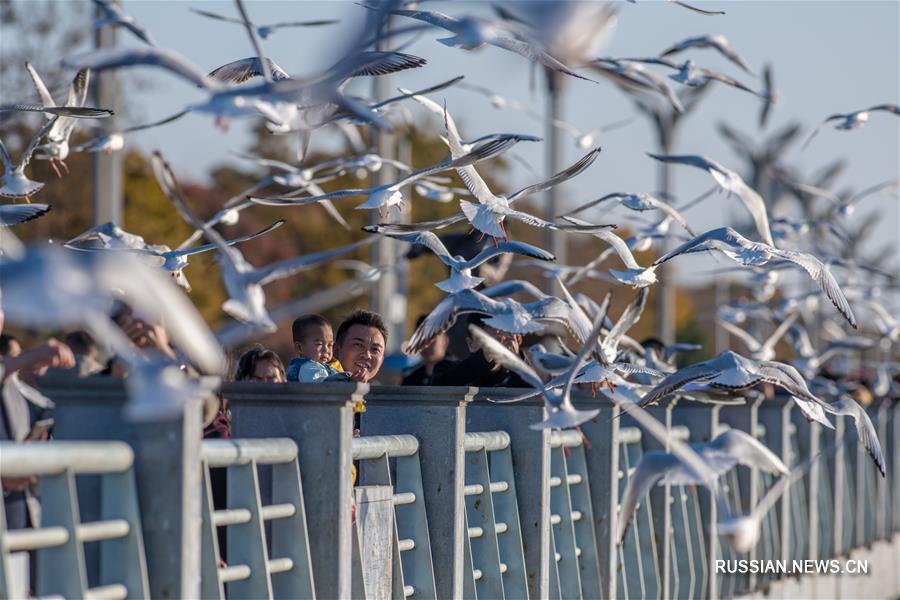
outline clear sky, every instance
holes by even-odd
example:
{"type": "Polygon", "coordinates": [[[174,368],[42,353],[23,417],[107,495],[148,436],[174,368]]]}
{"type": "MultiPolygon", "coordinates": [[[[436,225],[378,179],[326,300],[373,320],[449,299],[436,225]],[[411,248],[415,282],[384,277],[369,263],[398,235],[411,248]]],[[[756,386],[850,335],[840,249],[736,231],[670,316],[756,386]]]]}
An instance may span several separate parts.
{"type": "MultiPolygon", "coordinates": [[[[724,16],[706,17],[665,2],[620,3],[617,26],[603,54],[614,56],[649,56],[688,36],[721,32],[757,72],[771,60],[781,97],[768,128],[769,132],[795,118],[809,130],[829,114],[861,109],[878,103],[900,103],[900,2],[707,2],[705,8],[727,10],[724,16]]],[[[241,26],[206,19],[188,11],[191,6],[235,16],[233,2],[124,0],[125,10],[146,24],[161,45],[175,49],[205,70],[253,53],[241,26]]],[[[808,175],[840,156],[851,162],[836,186],[862,188],[898,175],[900,167],[900,118],[886,113],[875,113],[863,129],[847,132],[824,129],[805,152],[796,143],[786,160],[808,175]]],[[[530,92],[527,60],[491,46],[472,52],[445,47],[434,40],[442,35],[436,30],[428,33],[406,50],[428,59],[428,66],[392,77],[392,86],[423,87],[460,74],[503,95],[531,103],[543,112],[541,86],[530,92]]],[[[602,155],[588,171],[565,186],[563,195],[570,207],[614,191],[653,191],[656,187],[656,163],[644,154],[656,148],[650,124],[641,116],[633,124],[601,136],[602,155]]],[[[227,134],[213,127],[209,116],[191,115],[173,125],[136,134],[131,141],[146,150],[160,148],[184,177],[202,180],[211,166],[230,160],[226,151],[246,149],[248,125],[233,127],[227,134]]],[[[718,85],[683,125],[674,149],[675,153],[706,155],[742,173],[744,166],[713,129],[722,120],[758,139],[758,99],[734,89],[718,85]]],[[[267,54],[292,75],[312,74],[326,65],[352,28],[345,24],[323,28],[280,31],[263,43],[267,54]]],[[[636,115],[631,101],[612,84],[568,80],[563,115],[578,128],[587,129],[636,115]]],[[[468,138],[502,130],[544,135],[544,126],[513,110],[495,110],[486,100],[465,90],[440,92],[468,138]]],[[[251,18],[258,23],[330,17],[351,21],[360,18],[363,9],[349,2],[248,1],[251,18]]],[[[201,95],[182,80],[151,69],[141,69],[141,76],[154,86],[128,98],[139,105],[141,121],[170,114],[201,95]]],[[[698,231],[728,224],[731,215],[743,212],[739,201],[718,195],[687,215],[698,231]]],[[[885,195],[867,200],[853,219],[877,209],[884,212],[878,236],[896,240],[900,229],[900,202],[885,195]]],[[[674,191],[683,201],[711,187],[710,177],[695,168],[673,168],[674,191]]],[[[722,70],[758,89],[762,85],[711,50],[695,50],[686,55],[702,65],[722,70]]],[[[428,2],[421,7],[453,14],[490,14],[486,2],[428,2]]],[[[544,170],[543,144],[520,145],[522,155],[542,174],[544,170]]],[[[519,166],[507,176],[510,188],[528,184],[535,178],[519,166]]],[[[562,164],[571,163],[583,153],[566,137],[562,164]]],[[[703,263],[698,260],[679,267],[680,275],[690,277],[703,263]]]]}

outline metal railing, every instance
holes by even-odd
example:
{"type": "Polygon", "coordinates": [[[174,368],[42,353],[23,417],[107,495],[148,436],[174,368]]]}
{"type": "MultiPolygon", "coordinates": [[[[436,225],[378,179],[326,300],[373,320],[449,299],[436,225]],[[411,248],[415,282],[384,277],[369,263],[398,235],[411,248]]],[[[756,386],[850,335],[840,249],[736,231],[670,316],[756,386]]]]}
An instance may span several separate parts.
{"type": "Polygon", "coordinates": [[[510,437],[505,431],[469,433],[465,434],[465,520],[467,536],[465,547],[466,568],[464,574],[466,596],[473,598],[527,598],[527,576],[525,566],[513,466],[510,451],[510,437]]]}
{"type": "MultiPolygon", "coordinates": [[[[729,424],[759,436],[790,467],[842,441],[795,483],[763,520],[760,541],[748,556],[735,554],[716,532],[716,507],[705,487],[656,485],[640,502],[624,544],[618,544],[616,507],[633,468],[646,451],[661,449],[606,397],[575,397],[578,408],[600,408],[600,415],[583,425],[585,438],[576,432],[534,432],[528,426],[541,419],[542,403],[499,404],[482,401],[472,389],[366,388],[362,386],[303,385],[269,386],[227,386],[237,440],[205,442],[195,464],[185,459],[184,473],[204,463],[202,573],[203,597],[350,597],[352,575],[350,465],[358,461],[361,485],[392,486],[394,517],[392,598],[655,598],[716,598],[758,593],[789,584],[795,595],[807,594],[803,579],[779,573],[742,574],[716,573],[715,560],[742,558],[786,560],[866,557],[889,562],[900,557],[900,467],[896,459],[900,432],[900,402],[884,399],[868,408],[887,459],[887,478],[882,478],[857,442],[852,420],[834,417],[835,431],[808,424],[785,397],[727,407],[679,400],[653,408],[675,437],[690,442],[708,441],[729,424]],[[228,504],[217,511],[212,505],[208,469],[228,468],[228,504]],[[368,400],[361,427],[366,437],[351,438],[352,404],[365,394],[368,400]],[[218,565],[216,528],[228,528],[224,565],[218,565]],[[283,592],[284,578],[302,576],[302,591],[283,592]]],[[[57,437],[76,439],[91,425],[91,436],[111,429],[89,415],[117,414],[119,404],[103,405],[89,386],[79,389],[50,391],[59,406],[57,437]]],[[[727,506],[746,513],[774,482],[774,477],[739,466],[721,480],[727,506]]],[[[862,595],[867,582],[878,578],[876,595],[900,593],[900,577],[890,567],[846,583],[862,595]]],[[[147,545],[150,589],[155,585],[161,557],[147,545]]],[[[24,547],[16,535],[0,531],[4,549],[24,547]]],[[[122,592],[106,586],[118,581],[93,577],[101,592],[122,592]]],[[[23,462],[3,451],[0,467],[23,462]]],[[[841,593],[818,577],[819,593],[841,593]]],[[[138,490],[143,510],[146,487],[138,468],[138,490]]],[[[82,540],[96,539],[98,529],[81,529],[82,540]]],[[[514,395],[515,391],[490,390],[492,399],[514,395]]],[[[37,578],[53,579],[39,559],[37,578]]],[[[39,593],[66,593],[44,585],[39,593]]],[[[73,573],[92,573],[91,557],[86,568],[73,573]]]]}
{"type": "Polygon", "coordinates": [[[38,527],[29,529],[7,530],[3,504],[0,502],[0,598],[12,597],[10,555],[16,552],[33,551],[36,559],[34,589],[36,596],[60,596],[68,598],[149,598],[148,578],[134,474],[132,470],[133,452],[127,444],[119,442],[53,442],[30,444],[0,442],[0,473],[5,477],[40,477],[41,521],[38,527]],[[81,522],[76,475],[99,475],[101,489],[100,508],[101,520],[81,522]],[[97,584],[90,588],[83,546],[91,542],[100,543],[100,558],[97,584]]]}
{"type": "Polygon", "coordinates": [[[392,598],[436,598],[430,543],[424,500],[421,470],[418,456],[419,442],[414,436],[407,435],[355,437],[352,442],[352,454],[354,461],[360,461],[363,481],[367,484],[387,485],[393,487],[393,504],[394,508],[392,598]]]}
{"type": "Polygon", "coordinates": [[[201,596],[205,598],[315,598],[314,583],[296,444],[289,438],[245,440],[229,439],[203,441],[201,453],[204,479],[203,486],[201,581],[201,596]],[[215,510],[210,468],[226,468],[226,508],[215,510]],[[258,466],[271,465],[271,504],[263,504],[258,466]],[[226,564],[220,554],[217,529],[227,527],[226,564]]]}

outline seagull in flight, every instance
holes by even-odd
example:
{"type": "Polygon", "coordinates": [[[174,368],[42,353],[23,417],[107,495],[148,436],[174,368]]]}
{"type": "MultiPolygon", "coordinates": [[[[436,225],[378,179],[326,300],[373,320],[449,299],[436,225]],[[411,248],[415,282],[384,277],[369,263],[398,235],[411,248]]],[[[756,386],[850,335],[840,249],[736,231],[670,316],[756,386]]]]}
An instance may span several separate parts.
{"type": "Polygon", "coordinates": [[[811,254],[796,251],[782,250],[768,244],[750,241],[729,226],[708,231],[679,246],[656,260],[652,266],[656,267],[682,254],[710,250],[718,250],[734,261],[744,266],[759,267],[774,261],[788,261],[797,265],[807,272],[841,314],[854,328],[858,328],[857,321],[843,292],[827,265],[811,254]]]}
{"type": "MultiPolygon", "coordinates": [[[[191,287],[183,271],[188,265],[189,256],[217,249],[215,245],[210,243],[186,249],[173,250],[162,244],[147,244],[141,236],[126,232],[110,221],[92,228],[65,243],[65,247],[73,250],[93,252],[102,251],[123,251],[135,253],[149,264],[160,268],[169,273],[180,287],[190,293],[191,287]]],[[[226,241],[229,246],[247,241],[266,234],[280,227],[285,222],[280,220],[260,231],[226,241]]]]}
{"type": "Polygon", "coordinates": [[[669,216],[692,236],[696,235],[680,212],[667,203],[647,193],[639,192],[635,193],[621,192],[614,192],[587,203],[569,212],[566,216],[574,215],[593,207],[607,200],[614,199],[627,208],[634,211],[641,212],[651,210],[660,210],[669,216]]]}
{"type": "Polygon", "coordinates": [[[525,34],[524,28],[516,27],[509,21],[500,22],[474,17],[465,17],[458,19],[437,11],[406,10],[391,10],[391,14],[412,18],[452,32],[453,36],[436,40],[446,46],[468,50],[478,49],[485,45],[491,45],[515,53],[550,70],[588,81],[594,81],[573,71],[553,56],[534,38],[525,34]]]}
{"type": "Polygon", "coordinates": [[[726,37],[720,34],[709,34],[688,38],[677,43],[660,53],[660,57],[668,57],[692,48],[709,48],[717,51],[730,61],[749,74],[755,76],[755,74],[744,59],[735,51],[726,37]]]}
{"type": "Polygon", "coordinates": [[[469,331],[475,341],[482,349],[487,359],[498,362],[515,373],[544,396],[547,419],[531,425],[531,429],[566,429],[575,427],[597,416],[599,409],[583,411],[575,409],[571,401],[571,390],[577,373],[595,346],[593,342],[599,334],[604,320],[601,316],[594,322],[593,328],[564,376],[563,391],[547,387],[532,367],[482,329],[473,325],[469,325],[469,331]]]}
{"type": "MultiPolygon", "coordinates": [[[[69,154],[69,140],[77,122],[76,118],[68,116],[59,116],[46,135],[47,139],[46,143],[37,147],[35,153],[35,159],[49,160],[57,176],[61,177],[57,162],[68,172],[68,168],[65,161],[69,154]]],[[[90,70],[82,69],[75,76],[69,88],[65,107],[79,108],[84,107],[87,98],[90,76],[90,70]]],[[[26,68],[41,99],[42,103],[45,107],[52,107],[57,105],[42,79],[30,63],[26,62],[26,68]]]]}
{"type": "Polygon", "coordinates": [[[152,160],[155,175],[164,193],[181,215],[192,227],[203,230],[204,235],[218,248],[224,286],[230,297],[222,306],[223,310],[231,316],[254,326],[263,331],[272,332],[277,328],[266,310],[263,286],[275,281],[324,264],[342,255],[369,244],[377,238],[372,238],[339,248],[275,262],[263,267],[253,267],[237,249],[227,243],[216,230],[202,222],[190,209],[182,196],[176,180],[169,166],[159,153],[155,151],[152,160]]]}
{"type": "Polygon", "coordinates": [[[0,196],[26,199],[40,190],[45,184],[30,180],[25,176],[24,171],[31,159],[39,142],[53,126],[59,117],[55,116],[47,121],[35,135],[20,156],[18,163],[13,163],[7,149],[0,139],[0,159],[4,172],[0,182],[0,196]]]}
{"type": "Polygon", "coordinates": [[[761,342],[749,333],[740,327],[722,319],[716,319],[718,325],[733,335],[741,339],[750,351],[751,357],[755,360],[771,360],[775,358],[775,346],[778,342],[785,334],[797,318],[798,314],[793,312],[787,319],[783,320],[768,338],[761,342]]]}
{"type": "Polygon", "coordinates": [[[741,200],[749,212],[763,241],[770,246],[774,246],[774,241],[771,234],[768,215],[765,202],[758,192],[753,189],[735,172],[725,167],[712,159],[699,155],[660,155],[648,153],[651,158],[663,162],[687,165],[707,171],[713,178],[720,188],[732,195],[737,195],[741,200]]]}
{"type": "MultiPolygon", "coordinates": [[[[707,443],[685,445],[687,452],[693,453],[697,460],[702,461],[704,468],[698,472],[680,458],[679,453],[654,450],[645,453],[627,480],[621,502],[618,539],[623,544],[627,531],[636,511],[638,502],[648,494],[654,485],[684,485],[713,484],[723,475],[739,464],[774,474],[789,475],[788,467],[772,451],[751,435],[737,429],[728,429],[707,443]]],[[[662,442],[672,444],[673,436],[668,433],[662,442]]]]}
{"type": "Polygon", "coordinates": [[[146,28],[132,16],[126,15],[119,4],[113,0],[93,0],[94,4],[101,10],[102,16],[93,22],[93,28],[98,29],[108,26],[121,26],[127,29],[139,39],[151,46],[156,46],[155,42],[146,28]]]}
{"type": "Polygon", "coordinates": [[[50,205],[44,204],[35,204],[12,204],[0,205],[0,227],[7,227],[20,224],[40,217],[51,210],[50,205]]]}
{"type": "Polygon", "coordinates": [[[272,206],[286,206],[316,203],[329,199],[363,195],[368,197],[366,201],[355,207],[359,210],[378,210],[380,216],[384,217],[393,206],[400,210],[405,202],[401,188],[425,177],[450,169],[466,167],[480,161],[494,157],[520,141],[521,137],[514,134],[487,142],[467,153],[462,152],[448,160],[444,160],[431,166],[408,173],[400,179],[391,183],[368,188],[356,188],[339,190],[313,196],[297,197],[280,197],[250,198],[253,203],[272,206]]]}
{"type": "Polygon", "coordinates": [[[831,122],[837,121],[833,128],[839,130],[851,130],[860,128],[867,123],[871,112],[881,111],[891,113],[900,116],[900,105],[894,104],[880,104],[864,109],[848,113],[836,113],[826,117],[824,121],[814,129],[804,143],[801,149],[805,149],[823,126],[831,122]]]}
{"type": "Polygon", "coordinates": [[[640,406],[645,407],[657,404],[662,398],[679,390],[692,383],[705,385],[728,392],[738,392],[747,390],[761,383],[768,383],[786,390],[809,421],[815,420],[827,428],[834,429],[824,413],[830,405],[812,394],[800,373],[793,367],[784,363],[773,361],[754,361],[731,351],[727,351],[709,360],[699,362],[680,369],[662,380],[641,399],[640,406]]]}
{"type": "MultiPolygon", "coordinates": [[[[656,283],[657,279],[655,272],[655,266],[643,267],[638,264],[627,241],[618,236],[614,231],[591,231],[592,235],[604,241],[610,245],[610,250],[617,254],[626,267],[624,271],[610,269],[609,273],[619,282],[637,288],[643,288],[656,283]]],[[[578,282],[608,256],[608,252],[606,251],[577,272],[569,280],[569,285],[578,282]]],[[[589,227],[590,223],[574,217],[563,216],[562,219],[580,227],[589,227]]]]}
{"type": "Polygon", "coordinates": [[[424,232],[403,234],[386,232],[378,225],[362,227],[365,232],[384,235],[403,242],[422,245],[435,254],[446,266],[450,267],[451,273],[449,278],[434,285],[443,291],[452,294],[463,290],[475,288],[483,282],[485,278],[472,276],[472,270],[496,256],[507,253],[524,255],[541,261],[555,261],[556,257],[552,254],[535,246],[523,242],[509,241],[485,248],[475,256],[467,260],[461,256],[452,256],[440,239],[433,233],[428,231],[424,232]]]}

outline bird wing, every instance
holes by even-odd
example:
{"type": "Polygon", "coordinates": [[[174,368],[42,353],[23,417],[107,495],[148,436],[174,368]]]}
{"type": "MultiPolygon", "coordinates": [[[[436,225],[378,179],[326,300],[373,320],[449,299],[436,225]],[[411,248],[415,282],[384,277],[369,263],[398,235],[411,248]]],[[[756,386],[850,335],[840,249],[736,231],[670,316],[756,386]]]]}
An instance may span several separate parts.
{"type": "MultiPolygon", "coordinates": [[[[638,264],[626,242],[614,232],[608,231],[593,231],[592,235],[608,243],[620,258],[627,268],[636,269],[644,268],[638,264]]],[[[587,222],[573,217],[564,216],[563,219],[577,225],[581,225],[586,226],[591,224],[587,222]]]]}
{"type": "MultiPolygon", "coordinates": [[[[448,144],[454,157],[464,155],[461,138],[455,122],[446,109],[427,97],[415,95],[411,98],[432,112],[443,117],[446,131],[448,144]]],[[[477,172],[474,167],[465,167],[458,170],[459,175],[467,189],[481,204],[494,197],[486,183],[477,172]]],[[[407,93],[406,89],[400,88],[401,92],[407,93]]]]}
{"type": "Polygon", "coordinates": [[[124,47],[113,47],[80,53],[67,58],[63,62],[65,66],[81,69],[87,68],[97,71],[142,65],[159,67],[167,70],[195,85],[208,89],[217,86],[218,82],[207,77],[205,73],[176,53],[167,49],[155,47],[128,48],[124,47]]]}
{"type": "MultiPolygon", "coordinates": [[[[228,240],[226,240],[226,244],[230,246],[247,241],[266,234],[278,228],[286,222],[282,218],[267,227],[253,233],[228,240]]],[[[170,254],[173,256],[187,256],[204,252],[216,249],[216,245],[212,243],[206,244],[190,248],[172,251],[164,254],[170,254]]]]}
{"type": "Polygon", "coordinates": [[[477,267],[497,255],[506,253],[510,253],[522,255],[545,261],[555,261],[556,257],[551,253],[530,244],[522,242],[513,241],[509,242],[502,242],[495,247],[491,246],[484,249],[475,256],[459,266],[461,268],[471,269],[477,267]]]}
{"type": "Polygon", "coordinates": [[[436,11],[400,10],[393,10],[389,13],[396,15],[403,16],[428,23],[435,26],[440,27],[449,31],[455,32],[459,24],[458,20],[443,13],[436,11]]]}
{"type": "Polygon", "coordinates": [[[250,280],[264,286],[272,282],[327,263],[336,258],[362,247],[367,246],[375,242],[377,238],[370,237],[360,241],[334,249],[309,254],[273,263],[264,267],[254,269],[248,276],[250,280]]]}
{"type": "Polygon", "coordinates": [[[586,169],[594,162],[601,151],[600,146],[590,151],[577,161],[568,167],[543,181],[521,189],[508,197],[508,201],[512,203],[516,200],[532,194],[542,192],[558,185],[578,175],[586,169]]]}
{"type": "Polygon", "coordinates": [[[46,204],[9,204],[7,205],[0,205],[0,227],[5,227],[15,225],[38,218],[51,210],[51,206],[46,204]]]}
{"type": "Polygon", "coordinates": [[[639,500],[647,495],[656,483],[660,481],[670,470],[680,463],[674,455],[660,451],[651,451],[644,454],[632,473],[627,479],[620,505],[618,530],[617,537],[620,543],[624,543],[627,532],[635,513],[639,500]]]}
{"type": "Polygon", "coordinates": [[[773,332],[762,344],[762,348],[774,349],[775,346],[797,319],[799,313],[796,312],[791,314],[779,324],[777,328],[773,332]]]}
{"type": "Polygon", "coordinates": [[[792,395],[823,405],[824,403],[810,391],[804,379],[797,369],[790,365],[775,361],[759,361],[754,368],[757,375],[764,381],[783,388],[792,395]]]}
{"type": "Polygon", "coordinates": [[[26,69],[30,76],[43,105],[43,106],[48,107],[56,106],[56,103],[53,99],[43,80],[29,62],[25,62],[26,69]]]}
{"type": "Polygon", "coordinates": [[[239,24],[243,24],[243,20],[233,17],[229,17],[221,15],[220,14],[204,10],[193,8],[189,8],[190,11],[202,16],[218,20],[239,24]]]}
{"type": "MultiPolygon", "coordinates": [[[[255,56],[233,61],[216,68],[208,74],[208,77],[216,79],[227,83],[238,84],[243,83],[252,78],[258,76],[263,76],[263,62],[255,56]]],[[[277,81],[290,78],[288,74],[271,59],[266,58],[264,63],[268,65],[273,80],[277,81]]]]}
{"type": "Polygon", "coordinates": [[[455,268],[460,267],[450,254],[443,242],[433,233],[429,231],[410,233],[394,233],[386,231],[379,225],[372,226],[363,226],[363,231],[378,234],[411,244],[417,244],[423,246],[432,252],[443,262],[448,266],[455,268]]]}
{"type": "Polygon", "coordinates": [[[900,105],[892,104],[880,104],[866,109],[866,112],[877,111],[885,111],[890,112],[896,115],[900,115],[900,105]]]}
{"type": "Polygon", "coordinates": [[[625,309],[620,317],[604,339],[601,345],[604,351],[607,356],[614,354],[620,340],[637,322],[640,318],[646,305],[649,290],[645,287],[640,289],[638,293],[625,309]]]}
{"type": "Polygon", "coordinates": [[[716,321],[720,326],[733,335],[741,339],[752,353],[761,350],[762,345],[755,337],[743,329],[727,321],[717,318],[716,321]]]}
{"type": "Polygon", "coordinates": [[[344,58],[327,70],[331,76],[344,81],[351,78],[366,76],[377,76],[389,74],[413,68],[419,68],[426,64],[426,59],[410,54],[393,51],[366,51],[344,58]]]}
{"type": "Polygon", "coordinates": [[[36,134],[22,153],[19,158],[18,169],[21,170],[28,165],[36,148],[43,137],[49,132],[60,117],[54,116],[49,120],[48,120],[36,134]]]}
{"type": "MultiPolygon", "coordinates": [[[[736,429],[731,429],[719,435],[706,445],[706,449],[724,453],[736,459],[738,463],[751,468],[757,468],[770,473],[787,475],[789,470],[782,460],[756,438],[746,432],[736,429]]],[[[700,453],[706,456],[706,452],[700,453]]]]}
{"type": "Polygon", "coordinates": [[[445,218],[429,221],[409,224],[395,223],[379,223],[384,232],[399,233],[405,233],[417,231],[427,231],[441,229],[462,221],[466,218],[464,213],[460,212],[445,218]]]}
{"type": "Polygon", "coordinates": [[[726,14],[725,11],[711,11],[705,10],[700,8],[686,3],[680,0],[668,0],[677,5],[697,13],[702,14],[706,16],[711,16],[722,15],[726,14]]]}
{"type": "Polygon", "coordinates": [[[751,214],[757,229],[763,241],[769,245],[774,247],[774,242],[771,233],[766,206],[764,201],[760,194],[740,179],[738,194],[748,210],[751,214]]]}
{"type": "Polygon", "coordinates": [[[691,382],[711,379],[720,373],[721,369],[712,364],[712,360],[694,364],[679,370],[665,377],[652,388],[640,401],[640,407],[650,406],[657,404],[661,398],[678,390],[691,382]]]}
{"type": "Polygon", "coordinates": [[[397,88],[402,94],[386,99],[370,106],[373,111],[383,107],[398,103],[416,96],[420,96],[451,87],[466,77],[462,75],[429,87],[414,91],[403,90],[405,88],[397,88]]]}
{"type": "Polygon", "coordinates": [[[697,235],[689,225],[681,213],[669,204],[652,196],[647,196],[647,197],[652,205],[661,210],[669,216],[692,236],[696,236],[697,235]]]}
{"type": "Polygon", "coordinates": [[[163,125],[169,123],[178,119],[189,113],[190,109],[184,109],[172,115],[160,120],[149,123],[133,126],[123,129],[118,133],[125,134],[151,128],[163,125]]]}
{"type": "Polygon", "coordinates": [[[823,406],[827,412],[848,416],[854,419],[858,437],[877,466],[883,477],[885,476],[885,461],[881,446],[876,431],[868,414],[856,401],[849,397],[845,397],[835,402],[823,406]]]}
{"type": "Polygon", "coordinates": [[[229,246],[223,237],[211,226],[200,220],[188,206],[179,188],[177,181],[171,168],[159,152],[157,151],[152,154],[151,162],[157,182],[165,195],[185,222],[195,229],[202,231],[204,236],[217,247],[223,260],[228,261],[236,272],[245,272],[251,270],[252,268],[241,253],[236,249],[229,246]]]}
{"type": "Polygon", "coordinates": [[[838,283],[826,265],[814,256],[810,254],[793,251],[774,249],[773,254],[779,257],[792,262],[802,267],[820,287],[832,303],[854,328],[858,328],[857,322],[852,310],[838,283]]]}
{"type": "Polygon", "coordinates": [[[13,163],[11,158],[5,145],[0,138],[0,160],[3,164],[4,171],[10,171],[13,167],[13,163]]]}
{"type": "Polygon", "coordinates": [[[495,361],[500,363],[506,368],[518,374],[523,380],[536,389],[542,390],[544,386],[541,379],[530,366],[482,329],[474,325],[470,325],[468,331],[482,350],[489,361],[495,361]]]}
{"type": "Polygon", "coordinates": [[[415,354],[430,343],[437,336],[445,332],[454,325],[459,315],[474,313],[485,315],[492,315],[503,310],[503,304],[473,290],[464,290],[448,296],[437,305],[414,332],[407,343],[405,351],[409,354],[415,354]]]}
{"type": "Polygon", "coordinates": [[[339,23],[341,21],[334,19],[322,19],[318,20],[295,21],[274,23],[265,26],[268,30],[273,30],[285,28],[302,27],[314,27],[330,25],[339,23]]]}
{"type": "Polygon", "coordinates": [[[748,240],[729,227],[710,230],[678,246],[655,261],[652,266],[657,266],[683,253],[695,252],[713,249],[726,250],[733,250],[742,248],[749,244],[748,240]]]}
{"type": "Polygon", "coordinates": [[[550,70],[566,74],[573,77],[588,81],[596,82],[571,70],[567,66],[534,43],[505,36],[495,36],[486,41],[489,44],[510,51],[526,58],[532,62],[538,63],[550,70]]]}

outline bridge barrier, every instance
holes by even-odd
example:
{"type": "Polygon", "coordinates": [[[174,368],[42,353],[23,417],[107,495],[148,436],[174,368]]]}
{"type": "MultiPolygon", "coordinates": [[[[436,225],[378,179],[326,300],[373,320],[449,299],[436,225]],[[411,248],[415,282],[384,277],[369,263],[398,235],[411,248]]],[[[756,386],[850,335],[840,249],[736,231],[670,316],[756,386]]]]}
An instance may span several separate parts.
{"type": "MultiPolygon", "coordinates": [[[[272,597],[281,597],[274,584],[284,573],[269,573],[268,559],[290,556],[295,570],[304,560],[273,549],[276,531],[265,517],[266,506],[289,504],[274,490],[275,468],[293,464],[296,517],[306,512],[309,579],[317,598],[354,597],[350,464],[359,462],[360,485],[391,485],[396,528],[392,535],[394,598],[495,597],[580,598],[641,597],[714,598],[718,597],[891,595],[900,592],[900,575],[888,566],[900,557],[900,473],[895,456],[900,433],[899,403],[892,398],[869,407],[888,461],[888,478],[881,479],[857,444],[852,421],[834,417],[835,431],[809,425],[787,398],[777,397],[740,405],[718,405],[671,397],[652,409],[677,437],[693,442],[707,441],[727,425],[758,435],[790,466],[841,440],[837,451],[797,481],[765,518],[760,542],[750,555],[759,559],[870,559],[881,568],[867,577],[718,573],[715,561],[737,557],[716,533],[717,507],[704,487],[657,486],[642,501],[624,546],[616,540],[619,495],[638,459],[646,451],[660,449],[614,403],[631,400],[626,390],[574,398],[579,408],[598,408],[600,415],[583,425],[582,433],[535,431],[529,426],[543,418],[543,404],[537,399],[515,404],[492,403],[521,393],[516,390],[375,387],[349,384],[226,384],[224,393],[231,403],[235,436],[224,468],[238,472],[225,514],[213,512],[202,501],[205,466],[217,469],[199,440],[192,454],[189,412],[174,424],[158,424],[165,441],[152,444],[147,432],[134,432],[118,420],[125,393],[110,383],[84,380],[42,387],[57,403],[57,437],[90,440],[119,435],[135,449],[135,467],[148,450],[169,469],[169,481],[162,478],[163,469],[135,469],[150,594],[154,597],[185,597],[191,579],[179,580],[159,550],[166,539],[168,551],[191,561],[196,552],[195,585],[220,584],[222,571],[210,570],[201,540],[214,549],[210,523],[252,519],[226,528],[250,526],[257,545],[231,557],[231,535],[227,544],[228,567],[246,565],[247,580],[268,572],[272,597]],[[273,461],[268,451],[250,455],[234,448],[271,443],[273,437],[291,439],[274,442],[293,458],[273,461]],[[196,550],[181,542],[190,525],[192,491],[197,490],[196,550]],[[361,439],[352,438],[353,405],[366,397],[361,439]],[[161,489],[172,489],[179,509],[162,512],[161,489]]],[[[775,481],[740,466],[723,481],[728,505],[747,511],[775,481]]],[[[99,556],[84,555],[89,586],[100,586],[99,556]]],[[[79,498],[100,499],[100,482],[78,481],[79,498]]],[[[225,597],[244,595],[233,581],[224,585],[225,597]]],[[[80,508],[82,522],[89,508],[86,500],[80,508]]],[[[221,597],[221,588],[215,586],[210,597],[221,597]]]]}
{"type": "Polygon", "coordinates": [[[204,474],[202,525],[201,594],[202,598],[315,598],[309,542],[296,444],[291,439],[274,438],[251,440],[227,439],[203,441],[201,452],[204,474]],[[214,502],[210,468],[227,468],[226,508],[215,510],[214,502]],[[258,470],[258,465],[271,465],[271,504],[263,504],[258,470]],[[217,529],[227,527],[227,566],[221,563],[217,529]],[[272,524],[267,534],[266,523],[272,524]]]}
{"type": "Polygon", "coordinates": [[[68,598],[146,598],[150,597],[136,487],[132,465],[134,456],[131,447],[121,442],[90,443],[53,441],[45,443],[23,444],[0,441],[0,472],[5,477],[40,476],[41,520],[39,527],[7,531],[3,504],[0,502],[0,598],[12,597],[17,592],[11,588],[10,553],[33,550],[36,561],[34,591],[38,596],[62,596],[68,598]],[[101,475],[100,520],[81,521],[78,494],[75,483],[76,475],[101,475]],[[89,585],[83,546],[92,542],[100,546],[99,581],[93,586],[89,585]]]}

